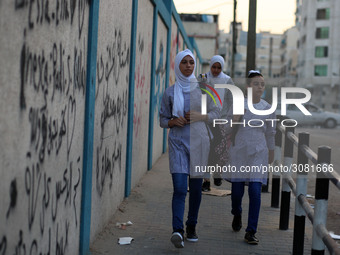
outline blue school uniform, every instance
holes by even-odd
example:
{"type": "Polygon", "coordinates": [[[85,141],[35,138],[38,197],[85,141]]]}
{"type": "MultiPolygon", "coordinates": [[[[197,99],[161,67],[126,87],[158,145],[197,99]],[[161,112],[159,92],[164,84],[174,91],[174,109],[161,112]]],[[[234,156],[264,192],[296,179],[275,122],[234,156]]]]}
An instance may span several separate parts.
{"type": "MultiPolygon", "coordinates": [[[[182,173],[196,175],[195,168],[197,166],[203,166],[207,165],[209,150],[210,149],[208,131],[206,125],[203,121],[199,121],[180,127],[174,126],[176,127],[171,128],[168,137],[170,173],[182,173]]],[[[164,93],[160,111],[160,126],[164,128],[168,128],[168,123],[170,119],[174,117],[172,113],[172,107],[174,100],[174,86],[170,86],[164,93]]],[[[183,92],[184,98],[184,112],[194,111],[201,112],[201,98],[202,94],[200,89],[198,87],[188,93],[183,92]]],[[[219,109],[208,96],[207,105],[208,122],[211,122],[219,117],[219,109]]]]}
{"type": "MultiPolygon", "coordinates": [[[[239,125],[238,131],[235,137],[235,143],[230,146],[230,165],[236,168],[236,172],[231,172],[229,179],[233,182],[260,182],[263,184],[267,184],[268,171],[263,171],[268,165],[268,150],[273,150],[275,146],[275,121],[267,121],[270,119],[276,119],[275,113],[264,115],[257,115],[251,112],[250,112],[246,99],[245,101],[245,113],[242,120],[246,122],[244,127],[243,124],[239,125]],[[250,171],[244,171],[246,170],[252,170],[250,171]]],[[[258,110],[266,110],[271,108],[271,105],[262,99],[259,103],[253,104],[254,108],[258,110]]]]}
{"type": "MultiPolygon", "coordinates": [[[[187,191],[188,176],[193,177],[202,177],[203,173],[195,172],[195,166],[203,166],[207,164],[210,145],[207,127],[203,121],[199,121],[180,127],[172,127],[168,135],[169,159],[170,172],[172,176],[174,191],[172,201],[172,211],[173,217],[172,221],[173,231],[183,233],[183,218],[185,203],[185,199],[187,191]]],[[[189,178],[189,205],[188,218],[186,222],[186,226],[195,226],[197,223],[198,213],[201,200],[201,194],[202,178],[189,178]]],[[[169,128],[168,121],[174,117],[172,112],[174,100],[174,86],[170,86],[164,93],[160,111],[160,126],[164,128],[169,128]]],[[[183,92],[184,102],[184,112],[193,111],[201,112],[201,99],[202,93],[198,87],[190,92],[183,92]]],[[[211,121],[219,116],[219,108],[208,98],[207,103],[208,121],[211,121]]]]}
{"type": "MultiPolygon", "coordinates": [[[[244,193],[245,182],[249,184],[248,190],[249,200],[248,222],[246,232],[256,233],[261,203],[261,188],[262,184],[267,184],[268,171],[263,171],[268,165],[268,150],[273,150],[275,145],[275,121],[267,121],[276,119],[275,113],[264,115],[257,115],[250,112],[246,99],[245,101],[245,113],[241,122],[245,121],[245,125],[241,124],[235,137],[234,143],[230,147],[230,165],[236,168],[236,172],[229,172],[229,179],[232,183],[232,193],[231,197],[232,203],[232,215],[237,216],[242,215],[242,200],[244,193]]],[[[254,108],[258,110],[266,110],[271,108],[271,105],[261,98],[259,103],[253,104],[254,108]]]]}

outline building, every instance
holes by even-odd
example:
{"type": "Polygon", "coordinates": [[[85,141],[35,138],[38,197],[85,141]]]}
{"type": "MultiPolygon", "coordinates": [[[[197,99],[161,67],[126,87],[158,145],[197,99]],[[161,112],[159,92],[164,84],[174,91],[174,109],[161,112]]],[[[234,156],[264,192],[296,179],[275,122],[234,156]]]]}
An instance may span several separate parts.
{"type": "Polygon", "coordinates": [[[305,1],[297,0],[296,23],[300,33],[298,47],[299,52],[298,69],[298,77],[297,86],[308,88],[312,94],[312,101],[318,104],[327,110],[340,111],[339,105],[340,95],[339,86],[340,88],[340,41],[340,1],[336,0],[311,0],[305,1]]]}
{"type": "Polygon", "coordinates": [[[267,78],[279,78],[281,71],[281,59],[282,51],[281,47],[282,35],[280,34],[273,34],[269,32],[260,32],[257,37],[258,42],[257,45],[258,46],[256,54],[256,69],[260,70],[263,75],[267,78]]]}
{"type": "Polygon", "coordinates": [[[281,71],[280,75],[283,79],[283,85],[287,87],[295,87],[297,84],[297,71],[298,55],[298,51],[297,46],[299,38],[299,32],[296,26],[286,30],[282,36],[281,45],[282,54],[281,57],[281,71]]]}
{"type": "Polygon", "coordinates": [[[243,39],[242,42],[242,46],[240,43],[240,39],[239,41],[240,36],[242,33],[242,23],[240,22],[236,22],[236,51],[234,57],[234,75],[232,75],[232,60],[233,42],[232,25],[232,21],[230,25],[229,36],[227,42],[227,51],[225,59],[226,61],[226,73],[228,73],[232,76],[237,77],[244,77],[246,68],[247,43],[244,44],[243,39]]]}
{"type": "Polygon", "coordinates": [[[201,55],[202,59],[202,73],[205,73],[209,71],[209,62],[212,56],[216,55],[218,52],[218,38],[219,34],[218,23],[218,15],[200,14],[180,14],[181,20],[189,38],[191,37],[195,39],[197,45],[201,55]]]}
{"type": "MultiPolygon", "coordinates": [[[[218,42],[218,50],[217,54],[222,56],[223,58],[227,58],[226,57],[228,53],[228,49],[229,43],[232,39],[231,35],[230,33],[226,33],[222,30],[219,31],[218,42]]],[[[226,69],[226,64],[224,68],[226,69]]]]}
{"type": "MultiPolygon", "coordinates": [[[[281,71],[281,59],[282,51],[281,47],[282,35],[276,34],[272,34],[268,32],[261,32],[256,34],[256,68],[267,78],[276,78],[280,77],[281,71]]],[[[236,27],[237,33],[237,38],[235,58],[235,62],[234,77],[245,77],[247,53],[247,40],[248,32],[242,30],[242,23],[237,23],[236,27]]],[[[230,39],[228,49],[228,53],[226,58],[228,63],[227,68],[227,72],[231,72],[232,60],[232,40],[230,39]]],[[[229,37],[232,38],[232,29],[230,29],[231,36],[229,37]]]]}

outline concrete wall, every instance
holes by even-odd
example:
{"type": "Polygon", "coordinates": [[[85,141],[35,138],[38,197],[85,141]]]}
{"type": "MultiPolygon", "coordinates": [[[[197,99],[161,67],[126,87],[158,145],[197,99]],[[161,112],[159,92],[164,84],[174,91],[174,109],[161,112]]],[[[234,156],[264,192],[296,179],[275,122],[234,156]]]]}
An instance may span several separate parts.
{"type": "Polygon", "coordinates": [[[148,149],[148,140],[149,118],[150,98],[151,70],[152,40],[154,7],[149,0],[143,0],[138,2],[138,10],[136,38],[136,52],[135,87],[134,99],[133,136],[132,159],[132,186],[135,186],[147,169],[148,149]]]}
{"type": "MultiPolygon", "coordinates": [[[[195,58],[196,62],[197,65],[197,53],[194,49],[193,54],[195,58]]],[[[195,74],[197,78],[197,75],[199,75],[197,66],[195,69],[195,74]]]]}
{"type": "Polygon", "coordinates": [[[169,81],[169,85],[173,85],[175,82],[175,74],[174,70],[175,62],[175,57],[178,51],[178,27],[175,21],[174,17],[172,17],[171,25],[172,23],[171,30],[171,40],[170,59],[170,70],[169,81]]]}
{"type": "MultiPolygon", "coordinates": [[[[196,49],[193,51],[196,61],[196,65],[195,74],[197,78],[201,73],[201,71],[202,67],[198,51],[196,49]]],[[[195,44],[195,41],[194,42],[195,44]]]]}
{"type": "Polygon", "coordinates": [[[181,33],[179,33],[178,38],[178,51],[182,51],[184,49],[185,45],[184,46],[184,41],[183,37],[181,33]]]}
{"type": "Polygon", "coordinates": [[[197,37],[196,42],[198,46],[200,50],[201,48],[201,52],[203,59],[205,59],[208,63],[212,56],[216,55],[216,38],[198,38],[197,37]]]}
{"type": "Polygon", "coordinates": [[[121,202],[166,148],[166,132],[159,127],[158,111],[164,90],[174,78],[172,61],[178,50],[182,50],[184,43],[194,50],[178,17],[173,2],[148,0],[116,1],[62,0],[50,1],[2,0],[0,4],[0,141],[0,254],[86,254],[90,244],[107,223],[121,202]]]}
{"type": "Polygon", "coordinates": [[[191,21],[184,21],[183,23],[184,27],[188,34],[188,36],[193,36],[197,35],[211,37],[216,37],[216,33],[218,32],[218,24],[216,23],[210,23],[191,21]]]}
{"type": "Polygon", "coordinates": [[[125,168],[128,109],[129,75],[130,58],[131,24],[131,19],[125,19],[132,15],[132,8],[131,1],[114,1],[105,0],[100,2],[99,9],[97,62],[97,72],[95,101],[94,137],[93,152],[92,191],[91,239],[101,230],[124,197],[125,168]]]}
{"type": "Polygon", "coordinates": [[[153,130],[153,149],[152,164],[156,162],[156,160],[160,157],[162,153],[163,141],[163,129],[159,127],[159,112],[161,105],[162,98],[160,97],[163,95],[166,85],[166,61],[167,55],[166,57],[167,33],[167,29],[160,16],[158,16],[157,27],[156,57],[154,93],[153,97],[154,105],[153,109],[154,113],[153,130]]]}
{"type": "Polygon", "coordinates": [[[79,239],[82,187],[84,120],[89,4],[84,0],[74,1],[75,5],[63,4],[59,1],[19,1],[3,0],[0,5],[0,66],[0,176],[0,254],[77,254],[79,249],[79,239]]]}
{"type": "MultiPolygon", "coordinates": [[[[194,37],[196,41],[197,45],[200,50],[201,56],[206,64],[211,58],[211,57],[217,54],[217,48],[218,28],[218,24],[216,23],[210,23],[189,21],[185,21],[184,20],[183,25],[189,37],[194,37]]],[[[208,70],[204,66],[205,71],[208,70]]]]}

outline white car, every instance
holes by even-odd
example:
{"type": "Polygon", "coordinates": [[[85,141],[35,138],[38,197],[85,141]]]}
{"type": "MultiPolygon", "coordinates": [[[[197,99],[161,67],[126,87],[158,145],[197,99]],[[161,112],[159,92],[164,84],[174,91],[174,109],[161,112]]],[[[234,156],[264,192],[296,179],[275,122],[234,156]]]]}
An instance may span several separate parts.
{"type": "Polygon", "coordinates": [[[285,119],[292,119],[296,120],[299,126],[307,125],[312,126],[319,125],[323,126],[327,128],[334,128],[340,124],[340,114],[331,112],[324,111],[319,107],[312,103],[305,103],[304,106],[312,115],[306,115],[299,109],[294,105],[291,104],[287,105],[286,115],[281,115],[281,107],[279,103],[276,112],[277,117],[281,116],[285,119]]]}

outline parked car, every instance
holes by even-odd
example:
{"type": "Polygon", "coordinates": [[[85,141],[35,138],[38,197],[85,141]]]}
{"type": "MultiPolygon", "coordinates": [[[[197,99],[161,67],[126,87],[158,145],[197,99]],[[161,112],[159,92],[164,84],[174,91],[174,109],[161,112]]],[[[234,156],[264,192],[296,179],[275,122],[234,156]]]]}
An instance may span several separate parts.
{"type": "Polygon", "coordinates": [[[340,122],[340,114],[331,112],[325,111],[316,105],[312,103],[305,103],[304,106],[312,115],[306,115],[299,109],[294,105],[291,104],[287,105],[286,115],[282,116],[281,114],[281,107],[279,103],[275,114],[279,117],[281,116],[286,119],[292,119],[296,120],[299,126],[308,125],[312,126],[319,125],[323,126],[327,128],[335,128],[340,122]]]}

